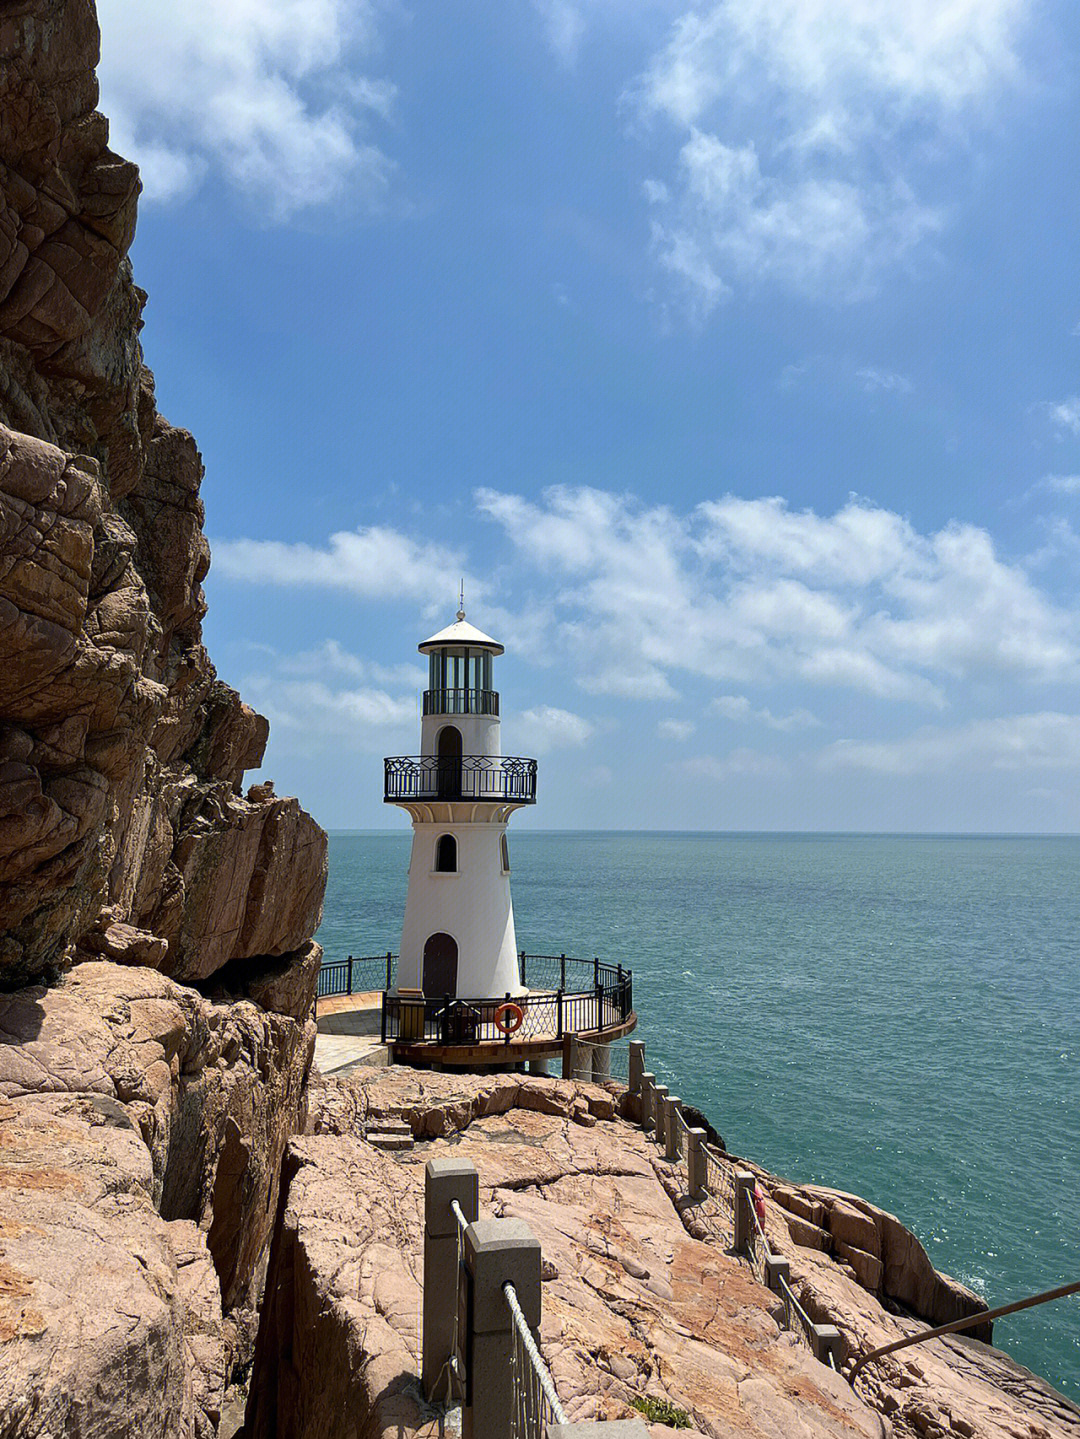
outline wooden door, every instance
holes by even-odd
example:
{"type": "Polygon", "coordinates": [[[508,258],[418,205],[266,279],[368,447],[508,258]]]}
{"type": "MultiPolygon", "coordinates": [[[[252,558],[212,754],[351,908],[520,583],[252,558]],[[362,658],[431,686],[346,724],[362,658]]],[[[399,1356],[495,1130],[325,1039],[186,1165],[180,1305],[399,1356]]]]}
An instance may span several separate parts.
{"type": "Polygon", "coordinates": [[[439,733],[437,743],[438,775],[438,797],[442,799],[456,799],[461,797],[461,777],[462,739],[460,731],[454,725],[446,725],[439,733]]]}
{"type": "Polygon", "coordinates": [[[429,937],[424,946],[423,959],[423,990],[426,996],[456,995],[458,949],[456,941],[447,933],[437,932],[429,937]]]}

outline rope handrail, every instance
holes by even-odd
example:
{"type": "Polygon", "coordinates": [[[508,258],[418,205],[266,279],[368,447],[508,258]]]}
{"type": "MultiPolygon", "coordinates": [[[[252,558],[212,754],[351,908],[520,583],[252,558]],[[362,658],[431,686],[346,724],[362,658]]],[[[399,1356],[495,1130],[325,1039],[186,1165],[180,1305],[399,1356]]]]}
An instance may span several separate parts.
{"type": "Polygon", "coordinates": [[[457,1222],[459,1230],[459,1236],[468,1226],[468,1222],[465,1217],[458,1199],[453,1199],[450,1204],[450,1209],[457,1222]]]}
{"type": "MultiPolygon", "coordinates": [[[[560,1402],[549,1370],[538,1348],[522,1309],[513,1283],[508,1281],[503,1286],[503,1293],[507,1301],[514,1324],[517,1340],[529,1362],[534,1380],[538,1384],[540,1394],[551,1412],[549,1417],[556,1423],[565,1425],[568,1421],[560,1402]]],[[[517,1401],[516,1406],[517,1434],[523,1439],[532,1434],[540,1435],[545,1432],[542,1405],[535,1402],[536,1395],[530,1395],[519,1373],[515,1387],[517,1401]]],[[[515,1360],[519,1356],[515,1344],[515,1360]]]]}
{"type": "Polygon", "coordinates": [[[778,1281],[781,1293],[788,1310],[788,1320],[787,1327],[790,1331],[793,1327],[790,1321],[790,1316],[793,1312],[798,1319],[802,1336],[808,1345],[813,1349],[812,1337],[813,1329],[813,1322],[795,1295],[786,1279],[781,1274],[778,1281]]]}

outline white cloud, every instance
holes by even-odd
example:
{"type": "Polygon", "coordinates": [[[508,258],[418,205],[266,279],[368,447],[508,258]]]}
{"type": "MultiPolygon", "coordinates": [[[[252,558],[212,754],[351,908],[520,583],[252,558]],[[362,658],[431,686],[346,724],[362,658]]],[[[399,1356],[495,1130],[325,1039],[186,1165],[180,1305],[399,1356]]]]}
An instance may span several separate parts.
{"type": "Polygon", "coordinates": [[[328,674],[338,674],[384,686],[407,687],[417,690],[425,688],[428,673],[419,665],[405,663],[389,666],[365,659],[348,651],[335,639],[326,639],[320,645],[308,650],[278,657],[280,672],[289,676],[324,677],[328,674]]]}
{"type": "Polygon", "coordinates": [[[891,775],[906,775],[950,772],[959,769],[967,771],[1024,771],[1035,769],[1074,771],[1080,768],[1080,715],[1050,712],[977,720],[955,728],[927,727],[902,740],[883,742],[842,741],[824,750],[819,760],[823,768],[864,770],[891,775]]]}
{"type": "Polygon", "coordinates": [[[856,376],[865,391],[869,393],[883,392],[890,393],[910,393],[912,389],[911,381],[901,374],[873,367],[865,367],[856,371],[856,376]]]}
{"type": "Polygon", "coordinates": [[[577,62],[581,42],[586,28],[584,18],[578,5],[570,0],[533,0],[533,6],[542,19],[547,43],[561,64],[571,69],[577,62]]]}
{"type": "Polygon", "coordinates": [[[1053,424],[1060,431],[1067,431],[1075,435],[1080,435],[1080,396],[1071,396],[1063,400],[1043,402],[1042,406],[1053,424]]]}
{"type": "Polygon", "coordinates": [[[542,705],[522,712],[514,721],[515,742],[520,744],[531,754],[541,755],[555,748],[577,747],[583,745],[594,733],[595,725],[573,712],[547,705],[542,705]]]}
{"type": "Polygon", "coordinates": [[[672,719],[665,719],[658,722],[657,727],[657,732],[660,737],[678,742],[685,742],[692,736],[696,729],[696,725],[691,721],[672,719]]]}
{"type": "Polygon", "coordinates": [[[113,147],[140,164],[147,200],[164,202],[184,198],[212,173],[243,193],[266,216],[280,222],[302,208],[354,194],[369,205],[378,205],[385,195],[394,165],[370,138],[371,117],[386,120],[396,91],[388,80],[358,72],[360,57],[370,58],[376,46],[376,5],[370,0],[219,0],[210,17],[200,6],[167,4],[160,0],[98,0],[103,52],[99,69],[102,110],[110,116],[113,147]]]}
{"type": "Polygon", "coordinates": [[[1043,478],[1035,488],[1060,495],[1073,495],[1080,494],[1080,473],[1070,475],[1049,475],[1043,478]]]}
{"type": "MultiPolygon", "coordinates": [[[[688,516],[603,491],[556,487],[538,502],[485,489],[476,494],[479,509],[502,526],[522,557],[553,577],[549,637],[569,654],[583,689],[633,698],[672,699],[678,673],[740,684],[796,681],[848,687],[880,697],[943,706],[949,682],[1063,681],[1080,675],[1078,616],[1058,608],[1036,587],[1023,567],[1002,560],[986,530],[954,523],[924,536],[901,516],[854,499],[830,516],[792,510],[779,498],[748,500],[730,496],[704,503],[688,516]]],[[[775,726],[792,718],[768,713],[775,726]]]]}
{"type": "Polygon", "coordinates": [[[802,291],[856,297],[872,291],[886,271],[907,259],[945,225],[946,206],[920,198],[912,178],[922,183],[937,157],[959,151],[999,94],[1019,76],[1018,47],[1033,0],[911,0],[889,6],[878,0],[713,0],[680,16],[663,47],[626,97],[645,121],[665,119],[683,139],[677,169],[670,182],[652,181],[654,247],[662,264],[681,276],[698,314],[715,307],[734,282],[776,278],[802,291]]]}
{"type": "Polygon", "coordinates": [[[211,545],[215,574],[240,582],[338,589],[366,599],[420,598],[447,606],[457,594],[460,577],[465,576],[466,594],[481,599],[487,591],[487,584],[469,574],[460,556],[446,547],[431,542],[415,540],[390,527],[372,527],[334,533],[323,548],[300,542],[244,539],[216,541],[211,545]]]}
{"type": "Polygon", "coordinates": [[[713,698],[710,704],[711,711],[726,719],[741,723],[760,723],[769,728],[783,732],[816,726],[821,722],[810,712],[800,707],[785,715],[775,715],[766,707],[754,708],[746,696],[724,695],[713,698]]]}
{"type": "Polygon", "coordinates": [[[777,757],[747,748],[737,748],[724,757],[708,755],[696,756],[681,762],[675,767],[690,777],[718,782],[738,777],[770,778],[785,774],[788,768],[785,762],[777,757]]]}

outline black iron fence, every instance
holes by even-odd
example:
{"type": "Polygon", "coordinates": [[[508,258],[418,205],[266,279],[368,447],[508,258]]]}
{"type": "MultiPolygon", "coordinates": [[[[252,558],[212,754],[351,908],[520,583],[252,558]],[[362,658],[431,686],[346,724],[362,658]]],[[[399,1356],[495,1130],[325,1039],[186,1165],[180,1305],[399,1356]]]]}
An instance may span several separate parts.
{"type": "MultiPolygon", "coordinates": [[[[385,994],[382,1001],[382,1042],[428,1042],[451,1045],[543,1039],[560,1042],[566,1034],[604,1033],[627,1022],[633,1013],[632,974],[627,969],[611,982],[580,990],[535,991],[524,995],[482,999],[459,999],[449,995],[413,997],[385,994]]],[[[603,968],[619,975],[610,965],[603,968]]]]}
{"type": "Polygon", "coordinates": [[[426,689],[423,693],[423,715],[456,715],[473,714],[499,717],[499,696],[497,691],[482,689],[451,688],[426,689]]]}
{"type": "Polygon", "coordinates": [[[395,802],[406,800],[474,800],[507,801],[522,805],[535,803],[537,766],[536,759],[516,757],[467,756],[449,759],[433,756],[388,757],[384,761],[384,802],[395,802]]]}
{"type": "Polygon", "coordinates": [[[346,960],[324,962],[318,975],[317,996],[323,998],[330,996],[392,989],[396,982],[397,955],[388,952],[377,956],[358,957],[348,956],[346,960]]]}

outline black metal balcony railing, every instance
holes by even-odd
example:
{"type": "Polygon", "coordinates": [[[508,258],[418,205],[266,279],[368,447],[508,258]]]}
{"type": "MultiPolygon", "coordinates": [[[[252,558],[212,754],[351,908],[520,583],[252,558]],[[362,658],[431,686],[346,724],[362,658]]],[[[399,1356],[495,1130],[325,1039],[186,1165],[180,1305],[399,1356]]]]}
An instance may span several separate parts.
{"type": "Polygon", "coordinates": [[[537,764],[535,759],[514,757],[464,756],[459,759],[442,759],[431,756],[385,758],[384,764],[384,802],[395,802],[413,800],[475,800],[524,804],[535,804],[537,764]]]}
{"type": "Polygon", "coordinates": [[[425,690],[423,694],[423,715],[457,715],[472,714],[499,717],[499,696],[497,691],[485,689],[441,688],[425,690]]]}
{"type": "Polygon", "coordinates": [[[443,1045],[489,1042],[508,1044],[513,1040],[561,1041],[566,1034],[599,1034],[630,1024],[634,1019],[631,971],[622,968],[561,957],[564,973],[569,967],[582,972],[569,974],[571,988],[531,992],[513,999],[524,1015],[520,1027],[511,1035],[497,1026],[496,1017],[506,998],[456,999],[451,996],[427,996],[415,999],[387,993],[383,995],[381,1030],[383,1042],[430,1042],[443,1045]]]}

